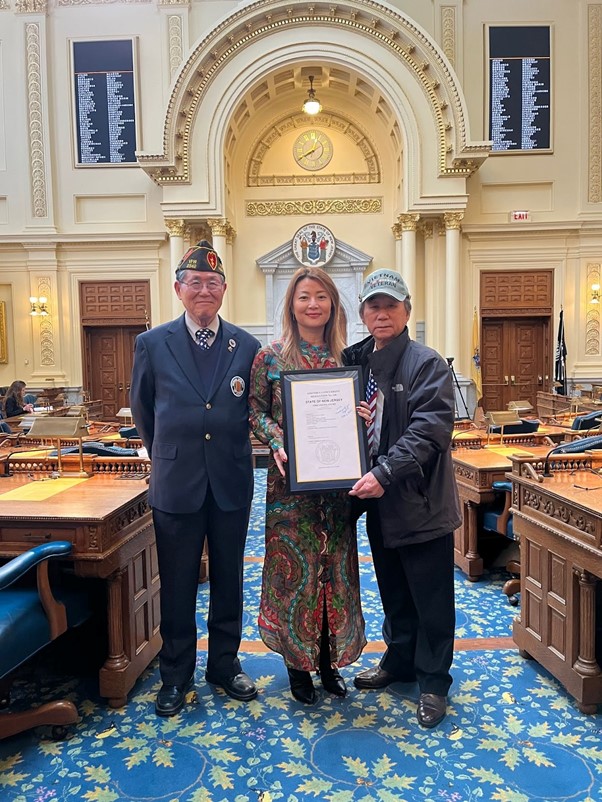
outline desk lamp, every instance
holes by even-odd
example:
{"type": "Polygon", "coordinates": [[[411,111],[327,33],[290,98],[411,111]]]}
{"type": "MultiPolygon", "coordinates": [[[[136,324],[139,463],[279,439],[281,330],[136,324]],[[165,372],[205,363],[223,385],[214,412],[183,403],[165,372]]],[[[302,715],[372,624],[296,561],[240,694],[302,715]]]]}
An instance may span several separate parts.
{"type": "Polygon", "coordinates": [[[84,417],[65,417],[41,417],[34,420],[29,431],[29,436],[36,436],[44,440],[56,441],[57,445],[58,467],[58,474],[61,476],[65,475],[81,477],[86,477],[90,475],[84,471],[82,438],[89,435],[84,417]],[[79,471],[62,471],[61,440],[66,438],[78,440],[79,450],[79,471]]]}
{"type": "Polygon", "coordinates": [[[128,418],[131,424],[133,424],[133,418],[131,408],[122,407],[116,414],[116,417],[124,419],[124,425],[128,425],[128,418]]]}
{"type": "Polygon", "coordinates": [[[492,427],[500,427],[500,445],[503,445],[503,441],[504,427],[508,425],[516,425],[522,423],[517,411],[516,409],[511,410],[507,410],[489,411],[484,415],[487,422],[487,442],[489,445],[490,436],[492,427]]]}
{"type": "Polygon", "coordinates": [[[514,410],[518,414],[525,414],[533,411],[533,406],[529,401],[523,400],[518,400],[516,401],[510,401],[507,406],[508,410],[514,410]]]}

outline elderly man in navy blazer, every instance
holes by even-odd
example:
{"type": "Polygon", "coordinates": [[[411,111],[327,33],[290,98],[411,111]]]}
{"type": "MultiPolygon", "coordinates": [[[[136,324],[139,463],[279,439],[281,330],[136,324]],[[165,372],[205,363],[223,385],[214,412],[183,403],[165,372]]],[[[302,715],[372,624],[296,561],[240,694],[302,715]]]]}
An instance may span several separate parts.
{"type": "Polygon", "coordinates": [[[253,472],[248,417],[249,370],[260,344],[252,335],[217,316],[227,287],[221,261],[209,242],[203,240],[187,252],[176,269],[175,292],[186,310],[180,318],[140,334],[136,340],[130,399],[134,422],[152,460],[149,493],[155,529],[161,587],[161,632],[163,643],[159,657],[162,685],[154,705],[159,716],[177,715],[194,680],[197,632],[195,614],[198,579],[204,543],[207,537],[210,559],[210,601],[208,619],[208,651],[205,678],[210,683],[221,686],[229,696],[242,701],[254,699],[258,692],[252,680],[243,672],[238,657],[242,628],[242,590],[243,556],[253,491],[253,472]]]}

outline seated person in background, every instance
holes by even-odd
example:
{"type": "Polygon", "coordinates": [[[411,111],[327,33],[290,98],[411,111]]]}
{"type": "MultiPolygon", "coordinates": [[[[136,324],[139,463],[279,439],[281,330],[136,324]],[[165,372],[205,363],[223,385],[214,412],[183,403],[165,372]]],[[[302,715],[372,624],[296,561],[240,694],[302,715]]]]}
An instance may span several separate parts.
{"type": "Polygon", "coordinates": [[[4,400],[4,414],[8,418],[33,412],[33,404],[24,402],[24,391],[27,384],[20,380],[16,380],[9,387],[4,400]]]}

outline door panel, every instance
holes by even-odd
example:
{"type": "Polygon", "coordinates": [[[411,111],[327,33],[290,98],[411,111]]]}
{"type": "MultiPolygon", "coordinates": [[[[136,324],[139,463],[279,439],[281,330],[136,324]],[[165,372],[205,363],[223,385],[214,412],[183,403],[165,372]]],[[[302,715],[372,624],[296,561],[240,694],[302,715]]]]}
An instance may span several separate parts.
{"type": "Polygon", "coordinates": [[[135,336],[144,330],[145,326],[112,326],[110,327],[89,327],[85,328],[86,358],[85,362],[87,369],[86,384],[92,400],[100,399],[102,406],[101,416],[103,420],[115,420],[120,407],[129,407],[129,393],[135,336]]]}
{"type": "Polygon", "coordinates": [[[542,318],[528,319],[524,318],[504,319],[483,319],[482,344],[482,366],[483,404],[484,410],[505,410],[510,401],[519,400],[527,400],[536,408],[537,391],[543,388],[543,378],[546,373],[544,346],[548,322],[542,318]]]}

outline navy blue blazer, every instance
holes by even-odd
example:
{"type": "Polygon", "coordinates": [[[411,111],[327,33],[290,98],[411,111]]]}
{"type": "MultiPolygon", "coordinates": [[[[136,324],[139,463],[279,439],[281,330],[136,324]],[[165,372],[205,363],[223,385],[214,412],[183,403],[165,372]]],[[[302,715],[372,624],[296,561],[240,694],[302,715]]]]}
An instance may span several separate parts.
{"type": "Polygon", "coordinates": [[[151,506],[168,513],[191,513],[201,509],[209,484],[220,510],[231,511],[250,505],[253,491],[253,477],[250,439],[248,399],[251,365],[260,344],[252,335],[220,318],[222,333],[220,351],[213,387],[209,393],[204,391],[190,345],[190,336],[183,316],[142,333],[136,339],[130,394],[130,404],[135,424],[152,461],[149,496],[151,506]]]}

